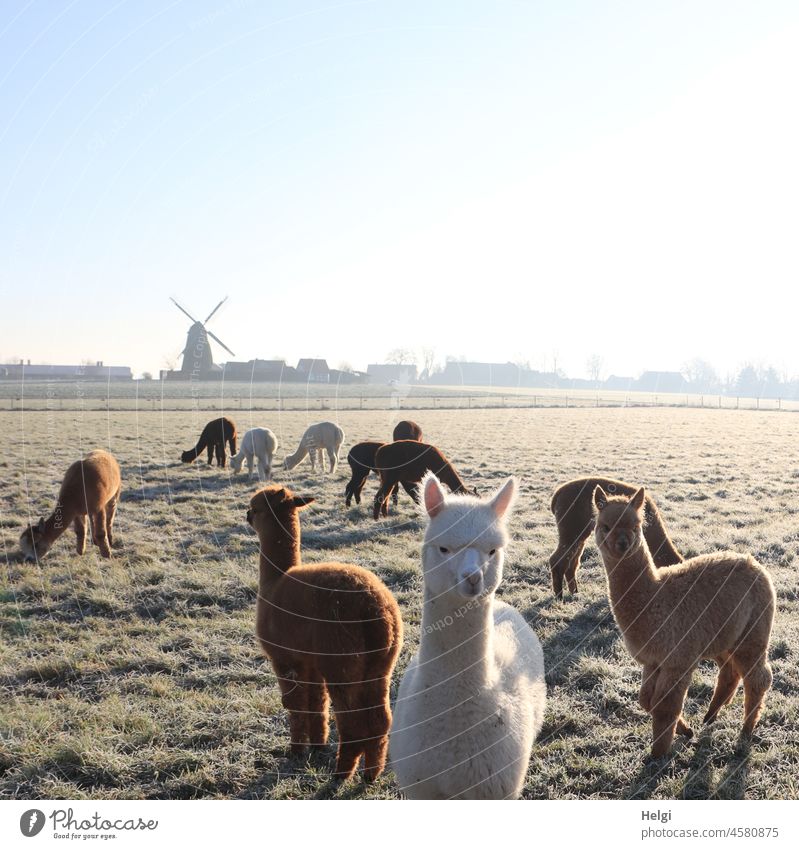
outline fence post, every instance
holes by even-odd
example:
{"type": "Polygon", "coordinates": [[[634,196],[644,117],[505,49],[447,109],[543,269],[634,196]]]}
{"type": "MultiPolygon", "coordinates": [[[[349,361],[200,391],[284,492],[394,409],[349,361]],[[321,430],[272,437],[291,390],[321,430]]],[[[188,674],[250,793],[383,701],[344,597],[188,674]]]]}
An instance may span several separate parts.
{"type": "Polygon", "coordinates": [[[778,398],[777,401],[777,406],[778,410],[781,410],[781,398],[778,398]]]}
{"type": "Polygon", "coordinates": [[[740,409],[739,408],[740,397],[738,395],[736,398],[736,409],[740,409]]]}

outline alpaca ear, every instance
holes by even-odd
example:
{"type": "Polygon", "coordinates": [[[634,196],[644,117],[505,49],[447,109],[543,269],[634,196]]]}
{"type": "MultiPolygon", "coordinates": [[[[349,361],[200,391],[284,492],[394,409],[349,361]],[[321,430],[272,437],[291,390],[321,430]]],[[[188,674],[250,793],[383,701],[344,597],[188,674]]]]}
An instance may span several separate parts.
{"type": "Polygon", "coordinates": [[[301,509],[308,506],[316,500],[314,496],[295,496],[289,501],[293,506],[299,509],[301,509]]]}
{"type": "Polygon", "coordinates": [[[645,500],[645,487],[640,487],[631,499],[630,503],[637,512],[641,512],[644,506],[645,500]]]}
{"type": "Polygon", "coordinates": [[[498,518],[503,518],[511,509],[515,501],[518,491],[518,482],[516,478],[511,476],[505,482],[497,491],[489,503],[498,518]]]}
{"type": "Polygon", "coordinates": [[[46,526],[45,520],[42,516],[38,523],[37,527],[37,531],[41,533],[45,532],[45,524],[46,526]]]}
{"type": "Polygon", "coordinates": [[[445,494],[436,476],[432,473],[428,473],[424,480],[424,504],[427,514],[432,518],[438,515],[443,509],[445,505],[445,494]]]}
{"type": "Polygon", "coordinates": [[[597,485],[594,491],[593,501],[597,510],[602,510],[607,506],[608,500],[606,494],[600,485],[597,485]]]}

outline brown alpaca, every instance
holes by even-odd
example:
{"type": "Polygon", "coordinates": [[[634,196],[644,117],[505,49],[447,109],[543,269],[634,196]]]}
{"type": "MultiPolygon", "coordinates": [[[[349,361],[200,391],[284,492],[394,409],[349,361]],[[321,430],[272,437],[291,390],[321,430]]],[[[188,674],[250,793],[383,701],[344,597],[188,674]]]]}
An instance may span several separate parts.
{"type": "Polygon", "coordinates": [[[641,487],[630,500],[623,496],[609,497],[598,485],[593,499],[597,509],[596,538],[605,566],[611,607],[628,651],[644,667],[639,703],[653,717],[653,758],[668,754],[676,731],[689,737],[693,734],[682,716],[683,703],[694,670],[702,659],[714,658],[720,667],[715,690],[703,722],[713,723],[720,709],[732,699],[742,678],[744,690],[744,735],[752,734],[773,678],[767,655],[776,601],[774,589],[767,571],[751,557],[730,552],[720,552],[696,557],[667,568],[656,568],[642,533],[645,510],[645,491],[641,487]]]}
{"type": "Polygon", "coordinates": [[[396,425],[393,431],[393,441],[404,440],[408,439],[421,442],[423,438],[422,429],[418,424],[410,420],[403,420],[396,425]]]}
{"type": "Polygon", "coordinates": [[[334,562],[301,565],[299,510],[315,500],[311,497],[296,496],[287,489],[271,485],[252,497],[246,518],[260,537],[260,572],[256,614],[256,635],[277,676],[284,706],[289,712],[292,754],[300,754],[306,746],[325,747],[328,731],[328,701],[332,702],[339,738],[335,776],[342,781],[352,776],[362,754],[364,780],[373,781],[384,769],[391,718],[389,691],[391,675],[402,644],[402,622],[399,607],[392,594],[374,574],[358,566],[334,562]]]}
{"type": "Polygon", "coordinates": [[[225,442],[229,443],[231,456],[235,456],[237,452],[237,435],[236,426],[232,419],[224,416],[207,423],[204,427],[197,445],[192,449],[182,452],[181,459],[183,463],[192,463],[203,450],[207,450],[208,465],[212,464],[214,453],[216,453],[217,465],[224,468],[226,464],[225,442]]]}
{"type": "Polygon", "coordinates": [[[381,477],[381,485],[374,501],[374,520],[378,519],[381,513],[386,517],[388,500],[400,483],[417,504],[419,501],[419,484],[427,471],[431,471],[454,493],[465,493],[477,495],[476,489],[469,489],[445,456],[434,446],[413,440],[400,440],[383,446],[376,453],[375,463],[381,477]]]}
{"type": "Polygon", "coordinates": [[[29,525],[20,536],[20,547],[26,560],[40,559],[49,551],[56,539],[72,524],[77,536],[76,550],[79,555],[85,554],[87,533],[86,520],[87,514],[91,525],[92,542],[98,546],[103,557],[110,558],[113,539],[112,528],[121,488],[121,477],[119,465],[113,455],[103,450],[95,450],[70,466],[64,476],[55,509],[47,519],[41,518],[36,525],[29,525]]]}
{"type": "MultiPolygon", "coordinates": [[[[572,480],[555,489],[551,502],[551,510],[556,520],[558,532],[558,546],[549,559],[554,595],[562,599],[564,577],[572,594],[577,592],[576,574],[587,541],[594,529],[593,492],[598,485],[611,495],[633,496],[637,488],[620,480],[593,477],[572,480]]],[[[671,542],[655,502],[647,493],[645,505],[644,537],[657,567],[669,566],[682,562],[682,557],[671,542]]]]}
{"type": "MultiPolygon", "coordinates": [[[[346,506],[350,507],[353,496],[357,504],[361,504],[361,493],[370,473],[374,472],[379,475],[375,462],[377,450],[385,443],[373,441],[364,441],[355,445],[350,451],[347,458],[352,472],[351,479],[345,488],[346,506]]],[[[407,439],[421,441],[422,437],[422,431],[419,425],[409,420],[403,420],[396,425],[393,432],[394,441],[407,439]]],[[[393,500],[395,507],[398,502],[398,489],[394,489],[393,500]]],[[[414,497],[408,485],[404,488],[414,497]]]]}

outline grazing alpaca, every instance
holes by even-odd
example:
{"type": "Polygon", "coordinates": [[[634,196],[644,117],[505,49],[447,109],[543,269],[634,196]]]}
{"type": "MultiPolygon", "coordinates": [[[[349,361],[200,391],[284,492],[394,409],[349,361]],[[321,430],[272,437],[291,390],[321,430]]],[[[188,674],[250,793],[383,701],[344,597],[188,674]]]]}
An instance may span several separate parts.
{"type": "Polygon", "coordinates": [[[332,702],[339,738],[335,775],[342,780],[351,776],[363,754],[365,780],[373,781],[384,769],[391,718],[389,690],[391,676],[402,642],[402,620],[397,602],[379,578],[359,566],[333,562],[301,565],[299,511],[315,499],[296,496],[287,489],[272,485],[253,495],[246,518],[256,531],[260,542],[260,572],[256,611],[256,633],[265,654],[270,659],[281,690],[283,706],[290,712],[291,752],[298,755],[308,745],[321,749],[326,743],[328,731],[328,698],[332,702]]]}
{"type": "Polygon", "coordinates": [[[180,459],[185,463],[192,463],[203,450],[207,450],[208,465],[212,464],[214,453],[216,453],[217,465],[224,468],[226,464],[225,442],[229,443],[231,456],[236,454],[237,433],[235,423],[229,418],[223,417],[208,422],[204,427],[197,445],[192,449],[183,452],[180,459]]]}
{"type": "Polygon", "coordinates": [[[274,433],[269,428],[253,428],[244,433],[238,454],[231,457],[232,470],[237,475],[240,471],[244,460],[246,459],[248,470],[248,480],[251,481],[253,476],[253,462],[255,457],[258,477],[262,482],[271,478],[273,457],[278,447],[278,442],[274,433]]]}
{"type": "Polygon", "coordinates": [[[385,444],[377,441],[364,441],[353,446],[349,452],[347,458],[352,474],[345,490],[346,506],[350,507],[353,496],[357,504],[361,504],[361,493],[368,477],[371,472],[379,473],[376,468],[375,463],[376,452],[385,444]]]}
{"type": "Polygon", "coordinates": [[[303,435],[297,450],[294,454],[288,455],[284,460],[284,470],[290,470],[296,467],[308,454],[311,463],[312,471],[315,471],[317,458],[323,474],[325,470],[322,450],[327,450],[330,466],[330,472],[334,474],[338,461],[338,454],[345,437],[344,431],[334,423],[329,421],[323,421],[309,426],[303,435]]]}
{"type": "MultiPolygon", "coordinates": [[[[554,595],[562,599],[564,576],[571,594],[577,592],[576,573],[587,541],[594,529],[593,492],[598,485],[610,494],[632,496],[637,488],[621,481],[603,478],[592,477],[569,481],[556,489],[551,500],[551,510],[556,520],[558,532],[558,546],[549,559],[554,595]]],[[[644,536],[657,567],[671,566],[684,560],[671,542],[653,498],[646,494],[644,536]]]]}
{"type": "Polygon", "coordinates": [[[400,440],[385,445],[377,451],[375,462],[381,477],[381,485],[374,501],[374,520],[378,519],[381,513],[386,517],[388,499],[400,483],[417,504],[419,501],[419,484],[428,471],[432,472],[455,493],[465,493],[477,495],[477,490],[468,488],[445,456],[434,446],[413,440],[400,440]]]}
{"type": "Polygon", "coordinates": [[[488,500],[465,496],[446,497],[435,476],[429,473],[424,482],[424,505],[430,518],[422,549],[424,596],[419,650],[410,663],[400,685],[390,737],[391,762],[404,795],[412,799],[438,799],[457,798],[492,799],[517,798],[521,793],[532,747],[543,721],[546,698],[543,654],[540,643],[520,613],[494,597],[502,578],[504,549],[509,540],[505,522],[517,492],[517,481],[512,477],[488,500]]]}
{"type": "Polygon", "coordinates": [[[713,722],[721,708],[732,699],[742,678],[745,691],[743,734],[752,734],[773,676],[766,656],[777,598],[768,572],[751,557],[729,552],[718,552],[693,558],[667,568],[656,568],[642,533],[645,510],[645,491],[641,487],[630,500],[623,496],[609,497],[598,485],[593,499],[597,510],[596,537],[604,562],[612,611],[630,654],[644,667],[639,702],[653,719],[652,757],[661,757],[669,752],[675,731],[691,737],[692,733],[682,717],[683,702],[694,670],[702,659],[715,658],[720,670],[711,702],[703,722],[713,722]]]}
{"type": "Polygon", "coordinates": [[[393,441],[404,440],[413,440],[421,442],[423,437],[422,430],[418,424],[410,420],[403,420],[396,425],[393,431],[393,441]]]}
{"type": "Polygon", "coordinates": [[[20,537],[20,547],[26,560],[41,558],[48,552],[55,541],[72,522],[77,538],[76,550],[79,555],[85,554],[87,533],[86,520],[87,514],[91,525],[91,538],[104,558],[110,558],[113,539],[112,527],[121,489],[121,477],[119,465],[113,455],[103,450],[95,450],[70,466],[64,476],[55,509],[48,519],[41,518],[37,524],[28,526],[20,537]]]}

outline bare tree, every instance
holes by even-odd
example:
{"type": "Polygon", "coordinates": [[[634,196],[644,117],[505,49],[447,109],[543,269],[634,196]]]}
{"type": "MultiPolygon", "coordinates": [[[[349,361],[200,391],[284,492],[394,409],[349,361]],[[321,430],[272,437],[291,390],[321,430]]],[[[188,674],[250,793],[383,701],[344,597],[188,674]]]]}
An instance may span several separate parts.
{"type": "Polygon", "coordinates": [[[408,348],[394,348],[386,356],[387,363],[402,365],[411,364],[416,364],[416,356],[413,350],[408,348]]]}
{"type": "Polygon", "coordinates": [[[354,369],[352,365],[346,361],[342,361],[337,366],[338,370],[347,373],[353,373],[354,369]]]}
{"type": "Polygon", "coordinates": [[[598,354],[593,354],[588,359],[586,365],[590,380],[595,383],[599,383],[604,363],[602,356],[598,354]]]}
{"type": "Polygon", "coordinates": [[[428,375],[432,374],[435,364],[436,351],[435,348],[429,347],[424,347],[422,350],[422,358],[423,370],[427,372],[428,375]]]}

